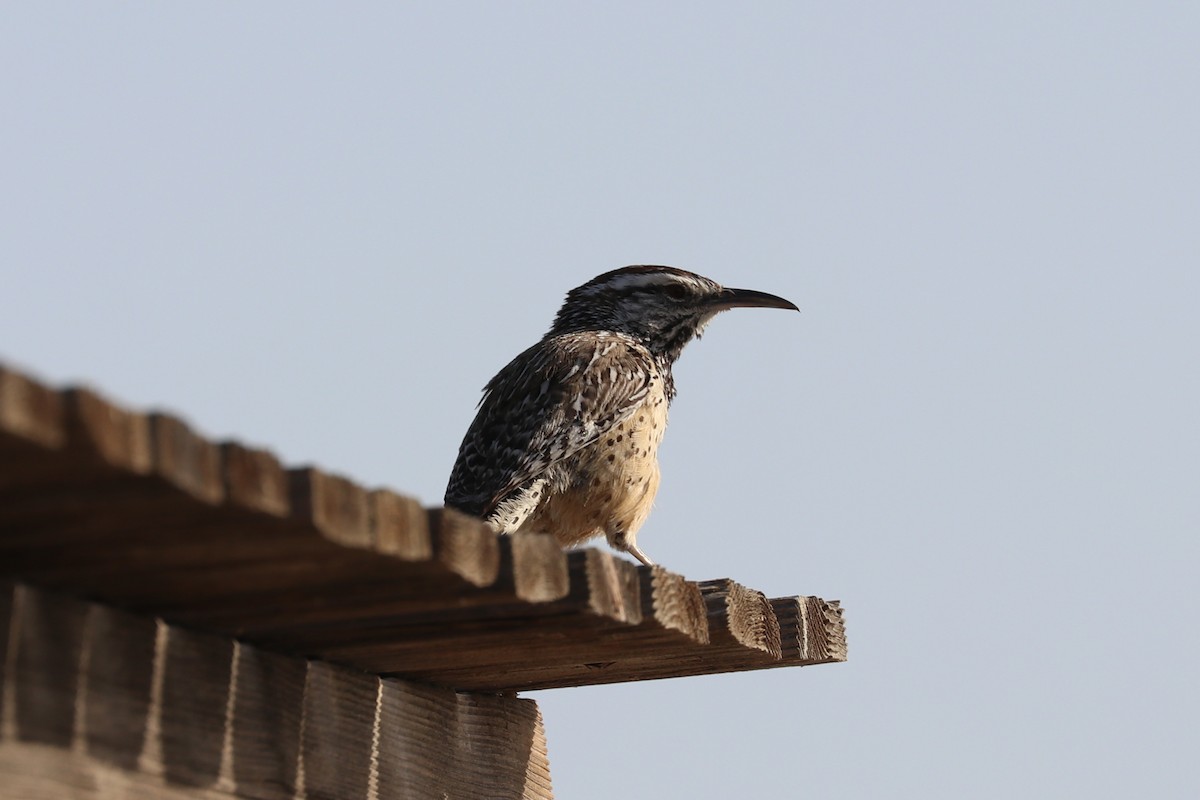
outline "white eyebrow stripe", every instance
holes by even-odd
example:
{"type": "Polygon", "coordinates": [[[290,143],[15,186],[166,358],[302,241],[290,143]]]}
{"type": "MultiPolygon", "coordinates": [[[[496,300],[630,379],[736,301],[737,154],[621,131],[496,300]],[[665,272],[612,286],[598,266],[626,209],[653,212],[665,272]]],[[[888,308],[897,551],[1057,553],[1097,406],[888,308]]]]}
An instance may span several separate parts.
{"type": "Polygon", "coordinates": [[[592,288],[597,289],[603,288],[607,290],[614,289],[620,291],[668,285],[674,283],[686,284],[697,290],[705,290],[708,286],[690,276],[672,273],[651,272],[649,273],[631,273],[619,275],[592,288]]]}

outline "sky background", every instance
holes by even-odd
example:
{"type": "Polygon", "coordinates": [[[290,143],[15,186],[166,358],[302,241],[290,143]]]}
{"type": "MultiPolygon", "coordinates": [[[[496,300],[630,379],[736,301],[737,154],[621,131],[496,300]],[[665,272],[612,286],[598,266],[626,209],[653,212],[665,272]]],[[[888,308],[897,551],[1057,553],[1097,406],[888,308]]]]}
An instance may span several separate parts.
{"type": "Polygon", "coordinates": [[[1199,798],[1200,646],[1200,5],[1192,3],[650,3],[37,3],[0,9],[0,358],[53,382],[86,381],[129,406],[175,410],[212,438],[232,437],[436,504],[484,382],[546,330],[565,292],[601,272],[630,263],[665,263],[794,300],[803,314],[741,309],[721,316],[680,361],[658,503],[638,541],[660,563],[693,579],[729,577],[773,595],[815,594],[845,603],[850,647],[848,664],[538,693],[558,797],[1199,798]]]}

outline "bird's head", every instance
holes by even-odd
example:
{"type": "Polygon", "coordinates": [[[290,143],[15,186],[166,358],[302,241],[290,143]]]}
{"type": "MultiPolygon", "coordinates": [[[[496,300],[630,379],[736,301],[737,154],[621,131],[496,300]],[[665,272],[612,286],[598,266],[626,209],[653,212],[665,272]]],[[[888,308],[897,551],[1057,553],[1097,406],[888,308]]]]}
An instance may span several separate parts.
{"type": "Polygon", "coordinates": [[[759,291],[727,288],[698,274],[667,266],[629,266],[602,274],[569,292],[551,328],[550,335],[581,331],[607,330],[626,334],[640,340],[653,354],[672,364],[688,342],[700,336],[707,324],[715,314],[728,309],[742,307],[759,307],[798,310],[794,304],[780,297],[759,291]]]}

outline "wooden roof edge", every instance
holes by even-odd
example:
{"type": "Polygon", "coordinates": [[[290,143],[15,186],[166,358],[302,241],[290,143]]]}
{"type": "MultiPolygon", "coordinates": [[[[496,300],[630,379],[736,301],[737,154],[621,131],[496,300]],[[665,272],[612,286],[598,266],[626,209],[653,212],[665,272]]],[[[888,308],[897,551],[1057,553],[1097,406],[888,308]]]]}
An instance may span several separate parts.
{"type": "MultiPolygon", "coordinates": [[[[0,581],[0,633],[0,707],[5,747],[29,747],[30,766],[18,765],[16,786],[41,787],[34,796],[194,797],[182,787],[216,787],[203,797],[369,797],[415,796],[552,798],[544,724],[535,702],[526,698],[458,693],[448,688],[386,679],[330,664],[282,654],[31,587],[0,581]],[[120,790],[70,793],[65,786],[95,786],[97,774],[121,779],[100,783],[120,790]]],[[[0,787],[14,777],[0,769],[0,787]]]]}
{"type": "Polygon", "coordinates": [[[235,442],[212,442],[172,413],[130,411],[88,387],[55,390],[0,363],[0,488],[11,501],[0,508],[0,552],[9,578],[85,596],[177,622],[387,674],[408,675],[458,688],[517,688],[594,683],[844,660],[846,643],[838,605],[814,598],[774,600],[727,579],[697,583],[659,567],[646,568],[592,547],[565,553],[549,535],[498,536],[480,521],[450,509],[424,509],[418,501],[385,489],[372,489],[314,467],[287,468],[271,452],[235,442]],[[74,491],[66,507],[45,500],[74,491]],[[520,671],[532,658],[536,677],[520,671]]]}
{"type": "Polygon", "coordinates": [[[49,448],[59,448],[63,446],[66,438],[62,400],[59,394],[30,377],[6,367],[0,362],[0,430],[38,446],[49,448]]]}

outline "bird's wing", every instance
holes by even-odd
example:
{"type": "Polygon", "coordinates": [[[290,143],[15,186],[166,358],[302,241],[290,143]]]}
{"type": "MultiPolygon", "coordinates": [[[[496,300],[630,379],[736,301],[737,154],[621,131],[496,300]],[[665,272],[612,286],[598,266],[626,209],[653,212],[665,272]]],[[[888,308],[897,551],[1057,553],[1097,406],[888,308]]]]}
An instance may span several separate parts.
{"type": "Polygon", "coordinates": [[[569,334],[542,341],[519,355],[488,383],[476,417],[464,438],[446,491],[445,504],[482,517],[488,516],[504,498],[519,487],[591,443],[631,416],[659,378],[651,355],[623,337],[569,334]]]}

